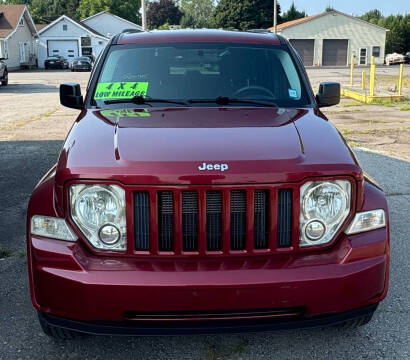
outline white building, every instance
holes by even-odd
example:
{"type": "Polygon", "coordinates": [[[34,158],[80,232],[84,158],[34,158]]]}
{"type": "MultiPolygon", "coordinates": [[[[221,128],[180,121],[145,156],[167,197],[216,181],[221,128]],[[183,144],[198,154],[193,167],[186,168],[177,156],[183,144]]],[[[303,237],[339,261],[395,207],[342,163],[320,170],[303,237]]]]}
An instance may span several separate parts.
{"type": "Polygon", "coordinates": [[[105,11],[103,11],[87,18],[81,21],[84,24],[100,33],[109,38],[125,30],[130,30],[143,31],[141,26],[122,18],[105,11]]]}
{"type": "Polygon", "coordinates": [[[22,67],[29,67],[36,64],[36,41],[37,31],[35,25],[27,8],[25,5],[0,5],[0,58],[7,58],[6,62],[8,70],[16,70],[22,67]]]}
{"type": "Polygon", "coordinates": [[[331,11],[287,22],[277,26],[277,32],[287,38],[293,46],[298,52],[306,66],[346,66],[350,64],[351,55],[355,55],[355,64],[364,65],[370,64],[371,56],[374,56],[376,64],[383,64],[385,55],[385,46],[387,29],[372,24],[355,17],[336,11],[331,11]]]}
{"type": "Polygon", "coordinates": [[[60,55],[70,61],[79,56],[86,55],[93,55],[95,59],[105,47],[109,39],[85,24],[75,21],[67,16],[63,15],[46,26],[39,31],[39,41],[37,45],[38,61],[38,67],[44,68],[44,60],[48,57],[54,55],[60,55]]]}

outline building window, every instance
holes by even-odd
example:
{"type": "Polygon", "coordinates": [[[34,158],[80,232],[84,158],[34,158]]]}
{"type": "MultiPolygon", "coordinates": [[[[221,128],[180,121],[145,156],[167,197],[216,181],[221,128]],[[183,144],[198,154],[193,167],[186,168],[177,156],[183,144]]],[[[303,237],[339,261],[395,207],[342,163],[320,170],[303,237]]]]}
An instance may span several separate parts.
{"type": "Polygon", "coordinates": [[[68,26],[66,25],[68,24],[63,24],[63,31],[67,31],[68,26]]]}
{"type": "Polygon", "coordinates": [[[83,47],[87,47],[91,46],[91,37],[85,36],[87,37],[81,37],[81,46],[83,47]]]}
{"type": "Polygon", "coordinates": [[[380,46],[374,46],[372,49],[372,56],[376,57],[380,57],[380,50],[381,52],[380,46]]]}
{"type": "Polygon", "coordinates": [[[24,27],[24,20],[22,17],[19,22],[19,26],[24,27]]]}

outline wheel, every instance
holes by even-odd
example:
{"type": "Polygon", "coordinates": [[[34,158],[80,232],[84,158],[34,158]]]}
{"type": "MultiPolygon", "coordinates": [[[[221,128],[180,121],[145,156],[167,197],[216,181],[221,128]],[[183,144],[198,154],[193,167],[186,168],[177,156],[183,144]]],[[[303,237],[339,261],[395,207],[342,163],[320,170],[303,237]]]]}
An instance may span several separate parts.
{"type": "Polygon", "coordinates": [[[356,318],[348,320],[344,322],[335,325],[335,327],[343,329],[352,329],[360,327],[365,325],[369,323],[371,320],[373,316],[374,312],[369,313],[356,318]]]}
{"type": "Polygon", "coordinates": [[[80,339],[84,338],[88,336],[87,334],[70,330],[53,326],[48,323],[43,317],[41,313],[39,311],[38,316],[40,324],[40,325],[43,331],[46,335],[59,340],[73,340],[80,339]]]}
{"type": "Polygon", "coordinates": [[[74,72],[76,70],[72,69],[71,68],[71,72],[74,72]]]}
{"type": "Polygon", "coordinates": [[[8,84],[8,72],[9,71],[5,70],[3,76],[3,78],[1,82],[2,86],[7,86],[8,84]]]}

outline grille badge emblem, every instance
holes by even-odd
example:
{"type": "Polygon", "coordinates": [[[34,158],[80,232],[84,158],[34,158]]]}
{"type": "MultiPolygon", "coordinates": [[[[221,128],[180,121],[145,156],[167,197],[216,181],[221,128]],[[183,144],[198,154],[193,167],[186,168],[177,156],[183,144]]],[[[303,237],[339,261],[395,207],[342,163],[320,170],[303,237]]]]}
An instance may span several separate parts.
{"type": "Polygon", "coordinates": [[[198,169],[201,171],[213,171],[211,170],[219,171],[223,172],[229,169],[229,168],[228,164],[223,163],[221,164],[208,164],[204,162],[203,161],[202,165],[198,166],[198,169]]]}

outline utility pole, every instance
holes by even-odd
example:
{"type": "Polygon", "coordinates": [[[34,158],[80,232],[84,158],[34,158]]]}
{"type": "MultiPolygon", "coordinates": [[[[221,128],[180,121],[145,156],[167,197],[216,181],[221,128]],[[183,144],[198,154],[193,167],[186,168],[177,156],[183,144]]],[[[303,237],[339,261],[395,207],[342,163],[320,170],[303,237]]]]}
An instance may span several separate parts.
{"type": "Polygon", "coordinates": [[[142,25],[143,31],[146,31],[147,29],[146,11],[146,0],[141,0],[142,10],[142,25]]]}
{"type": "Polygon", "coordinates": [[[274,32],[276,35],[277,31],[277,0],[274,0],[274,9],[273,22],[274,32]]]}

